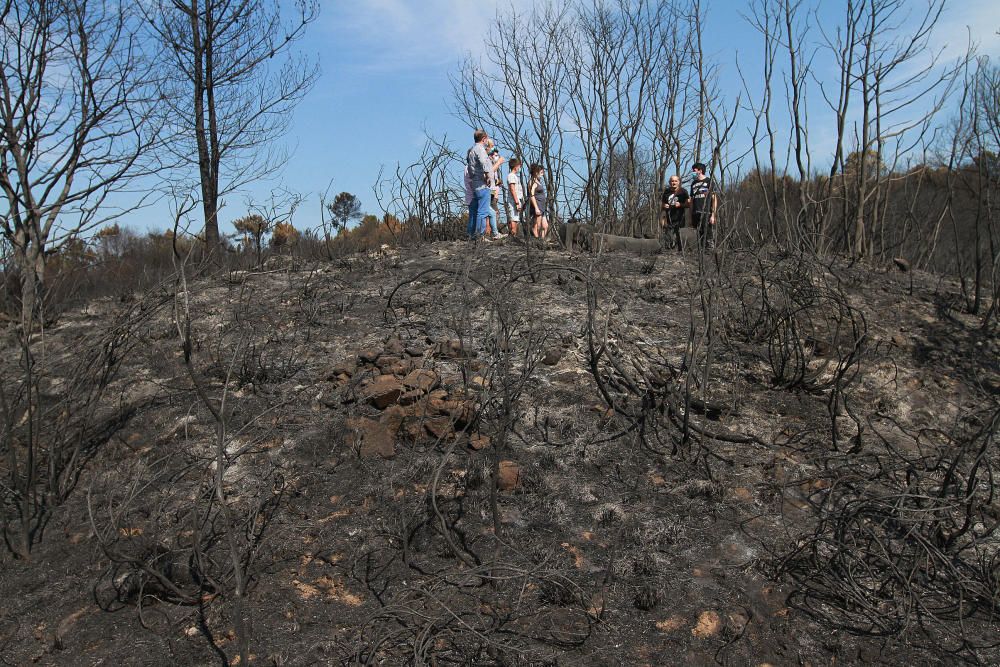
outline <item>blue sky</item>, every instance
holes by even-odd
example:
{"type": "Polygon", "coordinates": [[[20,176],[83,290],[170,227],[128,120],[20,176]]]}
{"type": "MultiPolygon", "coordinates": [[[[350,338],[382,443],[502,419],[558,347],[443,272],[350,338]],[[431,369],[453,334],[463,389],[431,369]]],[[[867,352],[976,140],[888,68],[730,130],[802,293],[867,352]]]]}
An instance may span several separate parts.
{"type": "MultiPolygon", "coordinates": [[[[418,155],[426,132],[438,138],[446,134],[456,147],[471,143],[469,127],[452,113],[450,75],[464,54],[478,55],[483,50],[478,36],[487,28],[494,14],[512,6],[523,11],[532,4],[527,0],[322,0],[322,14],[297,48],[317,58],[323,72],[315,87],[298,106],[288,135],[281,141],[293,153],[284,170],[271,182],[258,184],[252,189],[258,197],[279,185],[308,197],[294,220],[301,229],[319,224],[319,195],[330,185],[331,196],[346,190],[360,197],[365,212],[379,213],[372,189],[381,165],[389,169],[418,155]]],[[[710,11],[705,51],[719,63],[724,82],[731,88],[738,86],[735,62],[751,77],[759,70],[759,39],[742,17],[748,2],[717,1],[705,2],[710,11]]],[[[963,50],[970,29],[983,54],[1000,55],[1000,4],[994,0],[952,2],[936,32],[936,42],[954,55],[963,50]]],[[[165,210],[158,205],[125,219],[125,225],[141,228],[166,228],[165,210]]],[[[245,212],[243,194],[229,195],[221,216],[224,227],[245,212]]],[[[824,11],[841,12],[840,4],[824,0],[824,11]]],[[[911,0],[916,13],[924,0],[911,0]]]]}

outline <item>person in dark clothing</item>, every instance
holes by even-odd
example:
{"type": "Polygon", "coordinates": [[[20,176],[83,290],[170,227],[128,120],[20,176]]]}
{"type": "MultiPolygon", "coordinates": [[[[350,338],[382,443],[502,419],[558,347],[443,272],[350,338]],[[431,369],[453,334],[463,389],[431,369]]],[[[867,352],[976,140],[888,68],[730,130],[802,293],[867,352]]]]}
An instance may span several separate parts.
{"type": "Polygon", "coordinates": [[[716,221],[717,199],[711,179],[705,175],[706,166],[699,162],[692,165],[693,176],[690,191],[693,226],[698,229],[701,245],[705,248],[714,248],[714,232],[716,221]]]}
{"type": "Polygon", "coordinates": [[[690,207],[690,198],[687,191],[682,187],[679,175],[674,175],[669,178],[668,187],[662,194],[662,201],[663,219],[660,223],[664,246],[681,250],[680,229],[685,225],[686,209],[690,207]]]}

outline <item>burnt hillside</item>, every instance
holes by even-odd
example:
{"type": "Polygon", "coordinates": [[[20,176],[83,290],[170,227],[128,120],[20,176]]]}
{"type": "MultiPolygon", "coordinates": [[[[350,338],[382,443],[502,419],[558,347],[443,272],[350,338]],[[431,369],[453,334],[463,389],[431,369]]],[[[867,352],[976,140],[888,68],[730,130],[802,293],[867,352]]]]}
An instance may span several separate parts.
{"type": "Polygon", "coordinates": [[[997,663],[995,606],[1000,600],[1000,507],[992,475],[1000,460],[1000,341],[961,310],[957,287],[928,274],[764,252],[692,255],[575,254],[520,245],[444,242],[308,265],[274,261],[262,270],[187,277],[134,296],[96,301],[62,317],[37,338],[29,376],[17,341],[9,335],[2,358],[7,420],[2,480],[6,547],[0,558],[0,661],[6,664],[121,665],[238,664],[242,646],[253,664],[571,665],[777,665],[997,663]]]}

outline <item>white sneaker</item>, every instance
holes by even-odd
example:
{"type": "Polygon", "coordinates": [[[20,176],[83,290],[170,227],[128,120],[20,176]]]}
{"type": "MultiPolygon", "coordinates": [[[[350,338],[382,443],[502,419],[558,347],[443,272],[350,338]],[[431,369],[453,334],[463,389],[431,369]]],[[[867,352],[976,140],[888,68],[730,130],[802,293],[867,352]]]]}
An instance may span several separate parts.
{"type": "Polygon", "coordinates": [[[506,238],[508,235],[504,233],[495,233],[492,238],[495,240],[506,238]]]}

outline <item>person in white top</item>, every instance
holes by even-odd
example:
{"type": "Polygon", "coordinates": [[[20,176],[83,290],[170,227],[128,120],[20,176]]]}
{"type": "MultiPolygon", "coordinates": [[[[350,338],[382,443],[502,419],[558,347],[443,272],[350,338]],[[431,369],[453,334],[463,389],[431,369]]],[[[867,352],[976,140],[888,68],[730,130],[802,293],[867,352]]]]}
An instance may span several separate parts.
{"type": "MultiPolygon", "coordinates": [[[[500,155],[497,147],[493,144],[488,153],[494,167],[492,187],[491,185],[492,235],[493,240],[504,238],[506,234],[500,234],[499,201],[499,196],[501,188],[500,184],[501,180],[499,167],[504,160],[500,155]]],[[[489,227],[487,230],[487,235],[489,238],[490,232],[489,227]]]]}
{"type": "Polygon", "coordinates": [[[521,160],[517,158],[513,158],[510,162],[509,172],[506,180],[507,184],[507,209],[509,224],[509,233],[513,237],[517,236],[523,208],[523,191],[519,173],[522,164],[521,160]]]}

